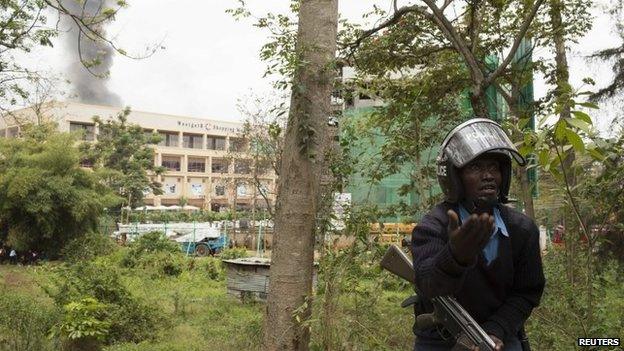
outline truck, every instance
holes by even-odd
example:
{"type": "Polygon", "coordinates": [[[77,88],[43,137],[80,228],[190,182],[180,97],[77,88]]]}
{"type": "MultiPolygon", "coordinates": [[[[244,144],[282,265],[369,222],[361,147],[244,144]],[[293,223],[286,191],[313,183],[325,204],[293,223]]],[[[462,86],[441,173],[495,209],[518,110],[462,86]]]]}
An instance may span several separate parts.
{"type": "Polygon", "coordinates": [[[209,231],[204,231],[196,233],[191,233],[172,238],[174,240],[179,243],[182,251],[187,254],[193,253],[197,256],[201,256],[214,255],[220,252],[229,246],[229,241],[227,235],[216,230],[211,230],[209,231]]]}

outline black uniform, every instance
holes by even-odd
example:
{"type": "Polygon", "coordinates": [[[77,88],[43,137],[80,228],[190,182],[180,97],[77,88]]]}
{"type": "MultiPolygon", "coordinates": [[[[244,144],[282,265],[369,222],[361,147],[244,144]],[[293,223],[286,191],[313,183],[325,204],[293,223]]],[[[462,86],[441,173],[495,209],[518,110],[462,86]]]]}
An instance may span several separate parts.
{"type": "MultiPolygon", "coordinates": [[[[432,306],[428,298],[444,295],[454,295],[460,303],[483,328],[489,334],[494,335],[504,342],[514,338],[532,311],[539,303],[545,285],[539,246],[539,230],[533,221],[523,214],[505,206],[499,206],[501,216],[509,233],[509,237],[500,236],[497,257],[487,265],[482,253],[474,266],[462,266],[453,257],[449,248],[447,231],[448,221],[447,210],[452,209],[458,214],[458,208],[447,202],[443,202],[432,209],[415,228],[412,235],[412,251],[418,292],[426,299],[416,308],[421,312],[431,312],[432,306]]],[[[444,339],[437,329],[419,330],[414,328],[419,343],[424,344],[453,346],[454,341],[444,339]]]]}

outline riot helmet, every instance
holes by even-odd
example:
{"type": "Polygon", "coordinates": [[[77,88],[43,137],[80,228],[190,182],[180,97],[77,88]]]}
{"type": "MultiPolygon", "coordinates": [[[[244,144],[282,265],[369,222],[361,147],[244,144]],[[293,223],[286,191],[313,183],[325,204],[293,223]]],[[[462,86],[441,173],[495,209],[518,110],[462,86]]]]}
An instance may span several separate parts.
{"type": "Polygon", "coordinates": [[[494,156],[499,160],[502,179],[499,191],[498,200],[502,204],[508,202],[508,196],[511,180],[511,162],[512,156],[520,166],[524,166],[526,162],[498,123],[484,118],[475,118],[463,122],[448,133],[442,144],[436,161],[437,169],[437,177],[447,202],[456,203],[462,200],[464,196],[464,189],[459,174],[459,170],[473,160],[482,155],[486,154],[494,156]]]}

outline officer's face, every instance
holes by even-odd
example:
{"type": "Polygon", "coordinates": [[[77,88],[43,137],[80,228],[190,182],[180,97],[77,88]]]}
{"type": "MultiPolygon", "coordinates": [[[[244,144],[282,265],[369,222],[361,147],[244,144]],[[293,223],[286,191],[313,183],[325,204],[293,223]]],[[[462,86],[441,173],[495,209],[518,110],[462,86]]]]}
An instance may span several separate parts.
{"type": "Polygon", "coordinates": [[[463,186],[466,198],[474,200],[480,199],[488,201],[496,201],[502,180],[499,161],[495,158],[487,154],[477,158],[469,163],[460,170],[460,176],[463,186]]]}

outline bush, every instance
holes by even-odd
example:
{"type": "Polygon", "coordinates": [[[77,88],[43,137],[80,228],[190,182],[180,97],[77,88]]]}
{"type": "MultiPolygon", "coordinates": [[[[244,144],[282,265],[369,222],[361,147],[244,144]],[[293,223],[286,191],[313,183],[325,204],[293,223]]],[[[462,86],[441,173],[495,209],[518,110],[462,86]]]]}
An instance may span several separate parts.
{"type": "MultiPolygon", "coordinates": [[[[182,253],[177,243],[166,238],[166,236],[161,232],[154,231],[144,234],[139,237],[129,245],[129,248],[121,262],[123,266],[131,268],[141,265],[139,262],[146,256],[156,253],[161,253],[174,255],[182,253]]],[[[151,261],[151,258],[145,258],[146,260],[151,261]]]]}
{"type": "Polygon", "coordinates": [[[19,295],[2,291],[0,295],[0,350],[14,350],[33,351],[54,350],[51,340],[47,338],[47,334],[58,319],[58,314],[56,310],[41,304],[34,299],[26,295],[19,295]]]}
{"type": "Polygon", "coordinates": [[[94,259],[96,257],[110,254],[118,248],[112,238],[102,234],[93,232],[89,232],[81,236],[70,241],[62,250],[61,255],[66,261],[75,262],[94,259]]]}
{"type": "Polygon", "coordinates": [[[110,323],[105,320],[107,306],[90,297],[88,297],[76,302],[71,302],[63,307],[64,313],[64,317],[62,321],[55,331],[63,340],[65,349],[71,351],[90,351],[99,350],[101,342],[104,340],[109,330],[110,323]]]}
{"type": "Polygon", "coordinates": [[[586,254],[579,254],[578,259],[574,261],[574,269],[577,276],[576,281],[572,282],[567,277],[565,252],[561,250],[552,250],[545,256],[543,261],[546,280],[546,287],[540,306],[534,310],[527,324],[527,331],[533,347],[538,350],[568,350],[573,349],[577,337],[583,336],[592,337],[610,336],[623,338],[624,322],[621,312],[624,308],[624,282],[615,259],[604,262],[604,269],[595,272],[589,277],[586,265],[586,254]],[[588,277],[592,287],[592,305],[588,305],[588,277]]]}
{"type": "Polygon", "coordinates": [[[104,322],[110,323],[109,332],[105,339],[105,343],[126,342],[138,342],[155,338],[168,324],[162,313],[159,309],[148,305],[132,295],[119,279],[120,273],[115,267],[102,265],[87,261],[76,265],[57,267],[54,277],[50,286],[45,287],[46,292],[55,302],[57,306],[62,307],[70,303],[80,301],[86,298],[93,298],[107,306],[106,316],[104,322]]]}
{"type": "Polygon", "coordinates": [[[189,267],[189,259],[179,252],[175,253],[167,252],[151,252],[153,253],[142,254],[135,263],[134,267],[143,269],[150,273],[151,276],[155,278],[166,276],[178,276],[189,267]]]}
{"type": "Polygon", "coordinates": [[[224,270],[220,259],[212,257],[196,258],[193,264],[193,269],[203,274],[208,278],[214,280],[220,280],[224,279],[224,270]]]}
{"type": "Polygon", "coordinates": [[[219,256],[222,259],[232,259],[248,257],[247,251],[246,248],[227,248],[222,251],[219,256]]]}

